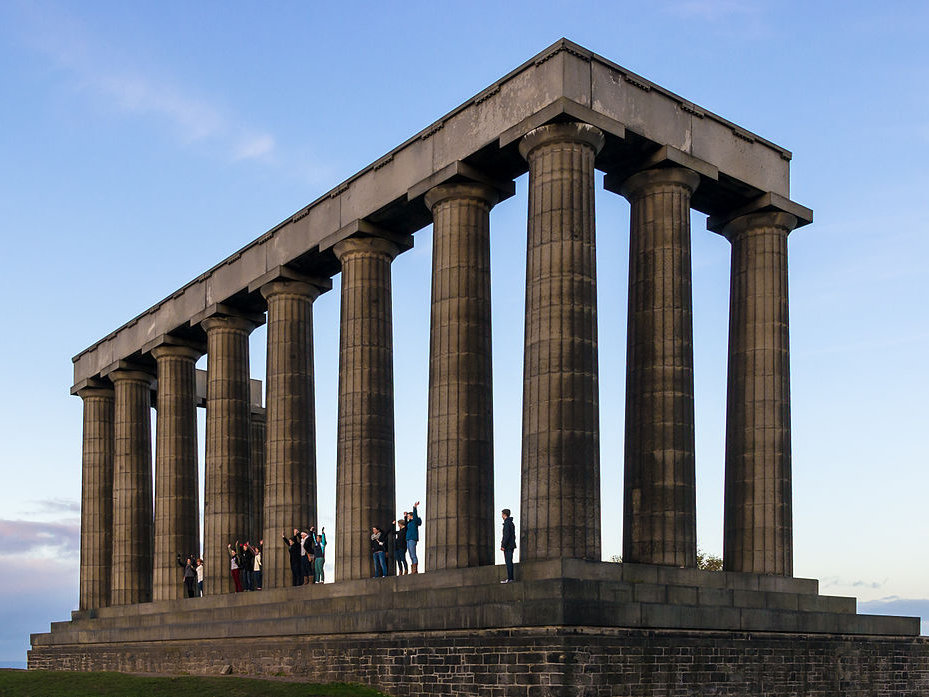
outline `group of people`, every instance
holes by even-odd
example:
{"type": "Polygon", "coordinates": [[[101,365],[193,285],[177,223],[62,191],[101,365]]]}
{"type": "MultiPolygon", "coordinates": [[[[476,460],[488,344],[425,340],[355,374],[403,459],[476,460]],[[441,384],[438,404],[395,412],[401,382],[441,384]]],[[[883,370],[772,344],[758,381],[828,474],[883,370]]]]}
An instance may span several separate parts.
{"type": "Polygon", "coordinates": [[[183,568],[183,579],[185,591],[185,597],[190,598],[202,596],[203,588],[203,558],[197,558],[192,554],[188,554],[185,559],[181,554],[177,554],[177,564],[183,568]]]}
{"type": "Polygon", "coordinates": [[[325,582],[324,570],[325,566],[325,549],[327,544],[324,527],[317,533],[315,526],[310,526],[308,531],[304,531],[294,528],[292,537],[288,538],[285,530],[282,534],[283,541],[289,549],[290,564],[292,576],[292,585],[297,586],[325,582]]]}
{"type": "Polygon", "coordinates": [[[413,504],[412,511],[404,511],[398,520],[393,520],[388,531],[378,526],[371,526],[370,548],[374,563],[374,578],[384,577],[388,576],[388,556],[391,551],[397,567],[397,575],[414,574],[418,573],[419,562],[416,550],[419,539],[419,529],[423,522],[418,513],[419,501],[413,504]],[[409,566],[406,559],[408,553],[410,558],[409,566]]]}
{"type": "MultiPolygon", "coordinates": [[[[370,548],[373,557],[375,578],[388,577],[388,557],[392,557],[396,564],[396,575],[419,574],[417,548],[423,521],[418,514],[419,500],[410,511],[406,511],[386,529],[376,525],[371,527],[370,548]]],[[[324,527],[317,533],[315,526],[310,526],[308,530],[293,529],[292,537],[282,531],[282,540],[288,548],[293,587],[324,582],[326,536],[324,527]]],[[[262,590],[262,557],[263,539],[256,545],[249,542],[226,545],[230,558],[230,571],[236,592],[262,590]]],[[[186,597],[196,597],[203,594],[203,559],[188,554],[185,560],[179,553],[176,562],[184,568],[183,577],[186,597]]],[[[513,554],[516,548],[515,526],[510,509],[502,509],[503,529],[500,549],[504,554],[507,576],[501,583],[514,582],[513,554]]]]}
{"type": "Polygon", "coordinates": [[[227,550],[230,556],[230,568],[235,592],[262,590],[262,555],[263,539],[256,546],[248,541],[240,544],[238,540],[233,544],[227,544],[227,550]]]}

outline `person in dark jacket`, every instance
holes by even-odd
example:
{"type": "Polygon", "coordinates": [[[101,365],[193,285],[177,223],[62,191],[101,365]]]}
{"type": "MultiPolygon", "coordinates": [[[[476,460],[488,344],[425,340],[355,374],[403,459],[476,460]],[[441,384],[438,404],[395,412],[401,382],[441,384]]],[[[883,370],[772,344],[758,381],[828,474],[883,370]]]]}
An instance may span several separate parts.
{"type": "Polygon", "coordinates": [[[500,583],[509,583],[514,581],[514,575],[513,554],[516,547],[515,525],[511,513],[510,509],[502,509],[503,527],[503,531],[500,550],[504,552],[504,556],[507,573],[507,578],[500,583]]]}
{"type": "Polygon", "coordinates": [[[292,575],[292,585],[297,586],[302,585],[303,579],[303,575],[301,553],[301,541],[299,536],[299,532],[295,528],[294,535],[290,538],[286,537],[286,533],[282,533],[282,539],[289,549],[289,556],[292,575]]]}
{"type": "Polygon", "coordinates": [[[188,555],[185,562],[179,553],[177,557],[178,565],[184,567],[183,578],[185,589],[185,597],[190,598],[197,597],[197,574],[194,557],[193,555],[188,555]]]}
{"type": "Polygon", "coordinates": [[[247,540],[241,548],[240,557],[241,555],[240,566],[241,574],[245,591],[250,591],[254,590],[253,574],[254,558],[254,552],[249,542],[247,540]]]}
{"type": "Polygon", "coordinates": [[[394,557],[397,567],[397,576],[409,573],[406,557],[407,542],[406,541],[406,520],[402,518],[393,522],[393,530],[388,535],[391,540],[394,557]]]}
{"type": "Polygon", "coordinates": [[[417,510],[420,503],[418,500],[413,506],[413,510],[406,514],[407,521],[406,530],[407,551],[410,557],[410,574],[418,574],[418,558],[416,552],[416,548],[419,537],[418,531],[423,522],[419,516],[417,510]]]}
{"type": "Polygon", "coordinates": [[[374,578],[387,577],[387,563],[386,559],[387,541],[382,529],[376,525],[371,527],[370,547],[374,562],[375,571],[374,578]]]}

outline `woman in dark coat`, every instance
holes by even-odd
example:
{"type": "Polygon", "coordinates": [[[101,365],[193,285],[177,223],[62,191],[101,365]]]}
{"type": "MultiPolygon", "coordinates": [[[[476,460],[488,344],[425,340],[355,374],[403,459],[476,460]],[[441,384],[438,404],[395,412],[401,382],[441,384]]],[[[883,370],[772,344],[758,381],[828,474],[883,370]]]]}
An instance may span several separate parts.
{"type": "Polygon", "coordinates": [[[295,530],[292,538],[288,539],[285,533],[282,533],[282,538],[284,542],[289,548],[290,565],[292,574],[292,586],[298,586],[303,584],[303,574],[301,554],[301,541],[299,536],[299,532],[295,530]]]}

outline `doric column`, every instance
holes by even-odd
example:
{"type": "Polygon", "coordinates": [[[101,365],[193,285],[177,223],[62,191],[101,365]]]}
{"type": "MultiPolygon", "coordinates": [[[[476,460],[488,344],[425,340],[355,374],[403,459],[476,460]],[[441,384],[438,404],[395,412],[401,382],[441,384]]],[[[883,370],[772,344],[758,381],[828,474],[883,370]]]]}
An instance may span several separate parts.
{"type": "Polygon", "coordinates": [[[197,429],[196,363],[203,351],[190,345],[164,343],[150,351],[157,362],[155,485],[154,561],[153,600],[184,598],[181,570],[176,563],[176,554],[199,556],[200,548],[197,429]]]}
{"type": "Polygon", "coordinates": [[[434,219],[433,248],[426,499],[429,514],[425,522],[427,566],[430,570],[494,564],[493,433],[489,212],[500,196],[486,184],[443,184],[427,192],[425,199],[434,219]]]}
{"type": "Polygon", "coordinates": [[[201,325],[207,333],[207,386],[203,555],[205,568],[204,594],[216,594],[234,591],[229,570],[230,566],[226,546],[238,540],[245,541],[249,533],[250,503],[250,399],[248,338],[255,325],[251,320],[238,316],[214,315],[202,321],[201,325]]]}
{"type": "Polygon", "coordinates": [[[335,578],[339,581],[373,576],[373,566],[369,542],[371,525],[386,527],[395,516],[394,423],[390,263],[400,250],[394,243],[379,238],[350,238],[335,244],[334,251],[342,264],[337,462],[335,578]]]}
{"type": "Polygon", "coordinates": [[[525,560],[564,557],[600,560],[599,428],[594,195],[594,159],[604,143],[604,134],[588,124],[567,123],[542,126],[525,135],[518,148],[529,164],[529,203],[524,374],[520,559],[525,560]]]}
{"type": "Polygon", "coordinates": [[[250,413],[250,469],[249,473],[251,508],[247,540],[256,543],[264,537],[263,526],[265,489],[267,422],[266,409],[253,404],[250,413]]]}
{"type": "Polygon", "coordinates": [[[316,523],[317,489],[316,484],[315,411],[313,350],[313,302],[321,291],[315,285],[294,280],[278,280],[265,285],[261,290],[268,304],[267,347],[267,441],[264,498],[263,534],[266,543],[276,551],[263,556],[263,584],[268,588],[291,586],[291,574],[287,555],[279,549],[282,529],[289,533],[293,527],[303,528],[316,523]]]}
{"type": "Polygon", "coordinates": [[[79,609],[84,610],[108,606],[110,602],[110,581],[111,577],[114,439],[114,389],[101,381],[99,385],[85,387],[76,392],[83,400],[82,488],[81,511],[80,588],[79,609]]]}
{"type": "Polygon", "coordinates": [[[690,197],[700,182],[699,174],[684,168],[651,169],[633,175],[621,186],[621,192],[631,203],[626,404],[623,561],[686,567],[696,566],[695,475],[692,298],[690,222],[690,197]]]}
{"type": "Polygon", "coordinates": [[[152,601],[153,527],[151,421],[151,399],[152,377],[149,373],[135,370],[119,369],[109,374],[114,386],[114,453],[111,605],[121,605],[152,601]]]}
{"type": "Polygon", "coordinates": [[[789,375],[787,235],[798,223],[794,216],[780,211],[742,215],[728,224],[722,232],[732,243],[724,524],[724,566],[725,570],[791,576],[792,572],[792,536],[790,382],[789,375]]]}

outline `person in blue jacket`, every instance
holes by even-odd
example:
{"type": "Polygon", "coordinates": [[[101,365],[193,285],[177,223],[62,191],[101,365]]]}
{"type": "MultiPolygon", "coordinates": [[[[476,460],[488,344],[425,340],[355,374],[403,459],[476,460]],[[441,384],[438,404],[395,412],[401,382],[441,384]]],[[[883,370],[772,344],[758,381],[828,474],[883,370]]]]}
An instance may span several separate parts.
{"type": "Polygon", "coordinates": [[[410,574],[418,574],[418,558],[416,554],[416,548],[419,537],[419,528],[423,522],[419,516],[417,510],[420,503],[418,500],[413,506],[412,512],[407,512],[406,516],[407,520],[406,531],[407,550],[410,557],[410,574]]]}

